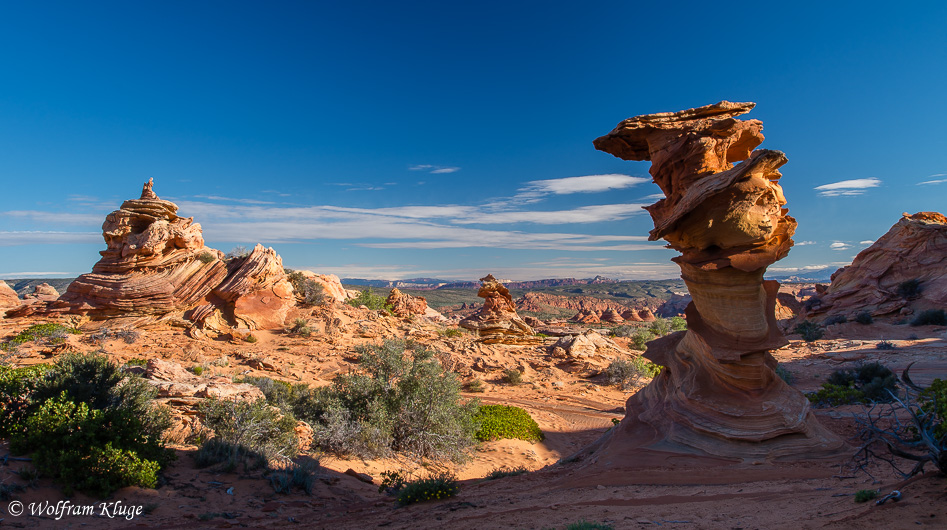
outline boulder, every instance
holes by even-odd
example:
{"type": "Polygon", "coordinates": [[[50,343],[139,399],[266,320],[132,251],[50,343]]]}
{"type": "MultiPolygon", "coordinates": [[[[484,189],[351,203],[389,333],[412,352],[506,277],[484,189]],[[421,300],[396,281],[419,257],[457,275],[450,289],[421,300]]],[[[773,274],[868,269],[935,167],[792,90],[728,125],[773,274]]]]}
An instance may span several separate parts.
{"type": "Polygon", "coordinates": [[[550,354],[555,357],[588,358],[596,356],[614,356],[620,354],[627,353],[614,342],[604,337],[594,330],[589,330],[577,335],[566,335],[559,338],[556,343],[549,348],[550,354]]]}

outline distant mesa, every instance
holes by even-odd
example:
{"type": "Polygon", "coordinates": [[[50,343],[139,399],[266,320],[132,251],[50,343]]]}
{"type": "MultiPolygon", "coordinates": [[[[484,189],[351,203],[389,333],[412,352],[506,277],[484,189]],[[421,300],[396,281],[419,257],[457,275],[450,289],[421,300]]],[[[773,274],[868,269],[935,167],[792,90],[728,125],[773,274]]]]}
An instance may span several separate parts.
{"type": "Polygon", "coordinates": [[[859,313],[867,311],[875,318],[901,319],[927,309],[942,309],[947,307],[947,217],[937,212],[920,212],[912,215],[907,213],[884,235],[857,255],[850,266],[839,269],[831,278],[831,283],[823,293],[813,298],[805,317],[817,321],[822,321],[832,316],[841,315],[851,320],[859,313]]]}
{"type": "Polygon", "coordinates": [[[213,315],[219,323],[216,327],[233,326],[252,329],[281,327],[288,311],[295,303],[293,288],[286,278],[280,258],[274,250],[257,245],[249,255],[225,261],[223,252],[205,246],[201,226],[191,218],[179,217],[177,204],[159,198],[153,189],[153,179],[143,185],[140,198],[125,201],[119,209],[108,214],[102,228],[106,246],[92,271],[77,278],[58,299],[50,299],[9,312],[8,316],[23,316],[36,313],[63,313],[82,314],[96,320],[131,317],[138,323],[186,317],[192,324],[203,325],[213,315]]]}
{"type": "Polygon", "coordinates": [[[685,311],[689,329],[650,341],[645,357],[666,368],[646,387],[627,400],[625,420],[591,448],[600,461],[631,457],[642,449],[668,454],[691,454],[754,462],[778,458],[809,458],[834,455],[845,445],[818,422],[805,397],[774,374],[776,362],[769,351],[787,344],[775,321],[777,282],[762,280],[766,267],[788,254],[797,222],[787,214],[778,170],[788,159],[780,151],[754,150],[763,140],[761,121],[735,119],[753,109],[754,104],[725,102],[672,113],[644,115],[624,120],[612,132],[594,141],[596,148],[626,160],[650,160],[652,177],[666,197],[647,208],[655,224],[649,239],[663,239],[682,254],[672,260],[679,265],[692,298],[685,311]]]}
{"type": "Polygon", "coordinates": [[[491,274],[480,279],[481,284],[477,295],[485,300],[480,310],[460,321],[459,326],[477,332],[483,343],[526,344],[532,344],[542,342],[534,334],[533,329],[517,314],[515,305],[508,289],[491,274]]]}

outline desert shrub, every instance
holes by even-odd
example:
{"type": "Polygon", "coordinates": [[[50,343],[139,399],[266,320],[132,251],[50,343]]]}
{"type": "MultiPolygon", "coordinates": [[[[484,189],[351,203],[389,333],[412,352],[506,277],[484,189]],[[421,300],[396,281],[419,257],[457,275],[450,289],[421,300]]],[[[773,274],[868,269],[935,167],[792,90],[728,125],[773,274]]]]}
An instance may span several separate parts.
{"type": "Polygon", "coordinates": [[[255,343],[259,340],[258,339],[257,337],[251,334],[244,339],[246,343],[255,343]]]}
{"type": "Polygon", "coordinates": [[[569,524],[564,530],[613,530],[613,527],[611,525],[604,523],[590,522],[583,519],[577,522],[569,524]]]}
{"type": "Polygon", "coordinates": [[[484,392],[484,385],[482,380],[478,379],[473,379],[467,383],[467,391],[474,393],[480,393],[484,392]]]}
{"type": "Polygon", "coordinates": [[[862,489],[857,491],[854,496],[854,501],[857,503],[862,503],[867,502],[876,498],[878,494],[877,490],[862,489]]]}
{"type": "Polygon", "coordinates": [[[225,255],[224,259],[230,261],[230,260],[241,259],[245,258],[249,256],[250,252],[245,246],[239,245],[234,247],[225,255]]]}
{"type": "Polygon", "coordinates": [[[612,336],[626,338],[632,337],[640,328],[630,325],[619,325],[611,329],[610,333],[612,336]]]}
{"type": "Polygon", "coordinates": [[[674,316],[670,320],[671,331],[682,331],[687,329],[687,322],[685,318],[678,316],[674,316]]]}
{"type": "Polygon", "coordinates": [[[816,296],[812,296],[805,300],[803,304],[805,311],[811,311],[815,307],[822,303],[820,298],[816,296]]]}
{"type": "Polygon", "coordinates": [[[2,346],[4,350],[11,350],[18,346],[27,342],[32,342],[45,339],[46,343],[57,344],[64,342],[66,337],[70,334],[79,334],[80,330],[56,323],[44,323],[42,324],[35,324],[20,332],[8,341],[4,342],[2,346]]]}
{"type": "Polygon", "coordinates": [[[147,360],[140,358],[133,358],[126,361],[125,366],[134,366],[147,367],[147,360]]]}
{"type": "Polygon", "coordinates": [[[794,332],[801,335],[806,342],[811,342],[819,339],[823,336],[824,332],[823,328],[814,322],[808,321],[804,321],[794,327],[794,332]]]}
{"type": "Polygon", "coordinates": [[[870,312],[866,311],[861,311],[856,314],[855,319],[856,322],[863,325],[869,325],[873,323],[873,318],[870,312]]]}
{"type": "Polygon", "coordinates": [[[896,345],[888,340],[883,340],[877,343],[876,348],[880,350],[892,350],[896,349],[896,345]]]}
{"type": "Polygon", "coordinates": [[[671,323],[667,320],[661,317],[658,317],[650,324],[649,329],[654,335],[658,336],[662,336],[668,334],[671,330],[671,323]]]}
{"type": "Polygon", "coordinates": [[[919,412],[927,414],[929,419],[925,422],[930,425],[930,431],[934,434],[933,438],[940,441],[943,450],[947,450],[947,381],[938,378],[933,381],[929,387],[921,391],[917,399],[919,412]]]}
{"type": "Polygon", "coordinates": [[[831,325],[838,324],[847,323],[848,320],[846,316],[841,314],[837,314],[829,317],[824,321],[824,325],[831,325]]]}
{"type": "Polygon", "coordinates": [[[910,323],[911,326],[934,325],[942,326],[947,325],[947,313],[942,309],[931,309],[920,312],[910,323]]]}
{"type": "Polygon", "coordinates": [[[390,471],[386,470],[381,473],[382,480],[378,489],[379,493],[384,493],[388,495],[394,495],[403,488],[408,481],[402,472],[398,471],[390,471]]]}
{"type": "Polygon", "coordinates": [[[492,470],[485,478],[488,480],[494,480],[511,476],[515,476],[527,473],[530,471],[524,466],[519,466],[517,467],[503,467],[492,470]]]}
{"type": "Polygon", "coordinates": [[[892,371],[878,362],[861,364],[853,370],[837,370],[832,373],[820,390],[807,396],[811,402],[821,405],[827,405],[834,406],[860,402],[865,403],[885,403],[893,401],[891,393],[897,389],[897,378],[892,371]]]}
{"type": "Polygon", "coordinates": [[[431,459],[460,461],[467,457],[467,449],[474,444],[476,401],[462,402],[460,394],[461,385],[454,374],[445,371],[431,350],[400,340],[386,340],[382,345],[358,347],[360,371],[338,375],[330,386],[313,389],[290,387],[290,408],[295,416],[310,423],[314,432],[314,445],[334,453],[373,457],[397,451],[431,459]]]}
{"type": "Polygon", "coordinates": [[[43,364],[16,368],[5,366],[0,366],[0,439],[9,436],[14,425],[24,420],[33,401],[32,393],[47,370],[51,369],[51,365],[43,364]]]}
{"type": "Polygon", "coordinates": [[[307,462],[301,464],[293,463],[271,472],[269,478],[271,485],[276,493],[289,494],[295,488],[301,490],[307,494],[311,494],[313,485],[318,474],[318,463],[307,462]]]}
{"type": "Polygon", "coordinates": [[[197,455],[197,463],[203,467],[224,463],[224,469],[232,470],[242,463],[245,470],[263,467],[272,462],[285,463],[297,454],[298,442],[295,432],[296,419],[269,405],[265,398],[252,401],[239,401],[223,400],[212,397],[204,400],[199,407],[205,425],[214,431],[214,437],[202,444],[202,454],[197,455]]]}
{"type": "Polygon", "coordinates": [[[311,335],[312,331],[308,324],[307,320],[303,318],[296,318],[293,323],[289,330],[290,333],[297,334],[304,337],[308,337],[311,335]]]}
{"type": "Polygon", "coordinates": [[[443,499],[456,495],[459,491],[459,486],[454,475],[447,473],[442,473],[422,479],[407,482],[397,491],[397,500],[400,505],[404,506],[420,502],[443,499]]]}
{"type": "Polygon", "coordinates": [[[508,369],[504,371],[503,380],[507,383],[513,385],[520,385],[523,381],[522,374],[523,373],[516,369],[508,369]]]}
{"type": "Polygon", "coordinates": [[[198,255],[197,259],[202,263],[207,264],[216,261],[217,257],[213,253],[209,252],[203,252],[198,255]]]}
{"type": "Polygon", "coordinates": [[[792,384],[795,379],[795,377],[793,373],[781,365],[777,365],[775,372],[778,377],[788,384],[792,384]]]}
{"type": "Polygon", "coordinates": [[[532,442],[542,441],[544,436],[538,425],[524,409],[515,406],[495,405],[483,405],[476,414],[476,420],[480,426],[476,433],[477,439],[483,441],[511,438],[521,439],[532,442]]]}
{"type": "Polygon", "coordinates": [[[643,351],[647,349],[646,343],[654,339],[655,335],[648,330],[643,329],[639,329],[631,336],[631,348],[636,350],[643,351]]]}
{"type": "Polygon", "coordinates": [[[204,370],[203,366],[199,365],[194,365],[188,370],[190,371],[194,374],[198,376],[200,376],[203,374],[204,370]]]}
{"type": "Polygon", "coordinates": [[[460,329],[454,328],[449,328],[438,331],[438,335],[445,337],[452,338],[461,337],[464,333],[460,329]]]}
{"type": "Polygon", "coordinates": [[[911,279],[898,284],[896,292],[901,298],[908,299],[913,299],[918,297],[922,290],[920,281],[916,279],[911,279]]]}
{"type": "Polygon", "coordinates": [[[623,390],[629,387],[633,387],[638,385],[642,379],[650,379],[656,376],[661,370],[661,366],[654,364],[641,356],[637,356],[630,359],[621,359],[613,361],[605,370],[607,383],[617,385],[623,390]]]}
{"type": "Polygon", "coordinates": [[[293,286],[294,290],[302,301],[302,304],[308,306],[321,305],[327,301],[323,285],[311,278],[308,278],[300,272],[296,271],[292,271],[287,274],[287,279],[293,286]]]}
{"type": "Polygon", "coordinates": [[[367,288],[366,290],[360,292],[358,296],[345,302],[349,305],[357,308],[363,305],[372,310],[379,310],[391,313],[391,308],[386,302],[386,298],[380,295],[375,295],[371,288],[367,288]]]}

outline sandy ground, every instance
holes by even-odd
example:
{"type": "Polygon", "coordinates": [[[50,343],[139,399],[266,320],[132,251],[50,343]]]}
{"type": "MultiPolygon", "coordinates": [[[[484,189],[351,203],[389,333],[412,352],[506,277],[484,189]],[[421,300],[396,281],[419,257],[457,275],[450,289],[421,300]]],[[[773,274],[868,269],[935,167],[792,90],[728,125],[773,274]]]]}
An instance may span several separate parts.
{"type": "MultiPolygon", "coordinates": [[[[464,395],[488,403],[516,404],[528,410],[547,435],[542,443],[505,440],[481,444],[467,465],[448,467],[461,479],[460,494],[450,499],[401,507],[377,491],[381,471],[394,469],[419,474],[443,468],[435,463],[396,459],[368,461],[316,455],[321,460],[320,478],[311,494],[277,495],[260,473],[215,473],[193,467],[193,446],[175,446],[179,459],[165,471],[166,483],[154,491],[126,487],[105,501],[78,494],[68,499],[47,479],[35,480],[14,497],[26,510],[67,500],[74,506],[94,506],[95,515],[11,515],[10,500],[0,500],[0,527],[21,528],[375,528],[562,528],[581,520],[606,523],[616,528],[886,528],[947,527],[947,478],[930,473],[905,482],[889,469],[873,469],[880,482],[847,469],[847,455],[831,460],[753,465],[698,458],[664,460],[660,466],[645,458],[629,462],[581,461],[558,463],[602,436],[622,414],[629,393],[607,385],[598,373],[610,359],[566,363],[550,357],[539,347],[479,345],[468,336],[449,338],[437,333],[444,325],[373,318],[353,313],[347,321],[348,332],[335,336],[295,337],[278,332],[260,332],[256,343],[187,338],[180,329],[161,326],[146,330],[134,345],[115,340],[92,345],[83,337],[69,338],[71,348],[84,352],[101,348],[118,361],[156,357],[207,367],[208,373],[260,375],[320,385],[354,366],[353,345],[394,335],[415,338],[444,352],[444,360],[466,380],[477,378],[485,382],[485,392],[464,395]],[[853,494],[859,489],[902,490],[901,502],[855,504],[853,494]],[[524,370],[526,383],[514,387],[500,382],[500,372],[509,366],[524,370]],[[491,481],[482,478],[496,468],[523,466],[533,472],[491,481]],[[116,506],[100,504],[116,502],[148,511],[129,519],[115,514],[116,506]],[[372,475],[374,485],[343,474],[348,469],[372,475]],[[266,359],[272,370],[250,368],[250,359],[266,359]]],[[[796,377],[792,385],[803,391],[815,390],[833,370],[879,359],[897,372],[913,362],[912,377],[918,384],[947,376],[947,342],[944,328],[849,324],[830,326],[823,340],[807,344],[790,335],[793,344],[774,353],[778,361],[796,377]],[[882,338],[896,343],[895,350],[876,349],[882,338]]],[[[817,410],[818,419],[845,439],[856,432],[851,416],[857,407],[817,410]]],[[[0,484],[28,484],[16,472],[29,469],[29,462],[9,461],[0,466],[0,484]]],[[[38,344],[23,348],[17,364],[46,362],[58,352],[38,344]]],[[[0,335],[6,336],[30,324],[0,319],[0,335]]],[[[9,453],[3,442],[0,457],[9,453]]]]}

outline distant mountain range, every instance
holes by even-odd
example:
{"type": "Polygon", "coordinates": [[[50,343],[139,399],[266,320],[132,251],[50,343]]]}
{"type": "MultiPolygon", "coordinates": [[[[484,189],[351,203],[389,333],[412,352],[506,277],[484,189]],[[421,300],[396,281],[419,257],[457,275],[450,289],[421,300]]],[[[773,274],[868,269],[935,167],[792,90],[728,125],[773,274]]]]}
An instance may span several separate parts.
{"type": "MultiPolygon", "coordinates": [[[[470,281],[454,282],[433,278],[416,278],[401,280],[373,280],[354,278],[344,278],[340,281],[345,285],[385,288],[401,288],[421,290],[442,289],[477,289],[480,285],[479,281],[470,281]]],[[[618,281],[601,276],[588,279],[563,278],[526,281],[516,281],[500,280],[510,289],[528,289],[574,285],[588,285],[608,283],[614,283],[618,281]]]]}
{"type": "Polygon", "coordinates": [[[839,269],[834,267],[828,267],[809,271],[799,272],[789,275],[780,275],[766,274],[764,278],[787,283],[829,283],[832,275],[839,269]]]}

